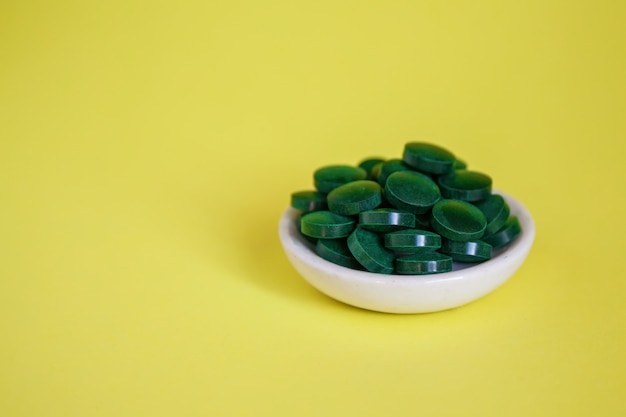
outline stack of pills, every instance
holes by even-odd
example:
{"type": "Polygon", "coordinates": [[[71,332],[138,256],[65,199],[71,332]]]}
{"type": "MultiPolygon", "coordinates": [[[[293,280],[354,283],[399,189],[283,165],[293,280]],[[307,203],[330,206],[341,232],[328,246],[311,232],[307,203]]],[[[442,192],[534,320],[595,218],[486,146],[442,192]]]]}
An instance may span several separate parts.
{"type": "Polygon", "coordinates": [[[447,150],[433,144],[421,142],[410,142],[405,145],[402,159],[368,158],[357,166],[339,165],[324,166],[313,172],[315,190],[295,192],[291,197],[291,206],[301,211],[299,231],[315,245],[317,254],[328,261],[350,268],[385,274],[430,274],[452,271],[453,262],[476,263],[491,259],[492,250],[506,246],[522,232],[518,218],[510,215],[510,209],[503,197],[492,193],[492,179],[483,173],[467,170],[466,164],[447,150]]]}

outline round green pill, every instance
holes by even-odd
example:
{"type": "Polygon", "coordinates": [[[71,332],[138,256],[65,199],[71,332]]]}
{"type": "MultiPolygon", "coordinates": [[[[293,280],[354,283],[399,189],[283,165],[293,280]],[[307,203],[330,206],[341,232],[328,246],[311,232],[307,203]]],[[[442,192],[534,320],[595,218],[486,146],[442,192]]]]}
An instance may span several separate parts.
{"type": "Polygon", "coordinates": [[[377,232],[390,232],[402,229],[415,227],[416,218],[414,214],[407,211],[390,208],[380,208],[372,210],[364,211],[359,214],[358,226],[377,232]]]}
{"type": "Polygon", "coordinates": [[[440,248],[442,243],[441,236],[435,233],[429,231],[416,229],[407,229],[385,234],[384,238],[385,248],[398,252],[413,252],[429,250],[431,251],[440,248]]]}
{"type": "Polygon", "coordinates": [[[403,160],[408,166],[424,172],[438,175],[450,172],[456,159],[454,155],[449,151],[443,148],[433,144],[421,142],[410,142],[405,145],[403,156],[403,160]]]}
{"type": "Polygon", "coordinates": [[[383,162],[378,173],[377,180],[381,186],[385,186],[387,180],[389,176],[393,173],[400,171],[405,171],[411,169],[400,159],[390,159],[390,160],[383,162]]]}
{"type": "Polygon", "coordinates": [[[374,209],[380,205],[382,201],[382,194],[380,185],[377,182],[368,180],[358,180],[342,185],[334,189],[328,194],[327,198],[329,210],[335,213],[343,215],[356,215],[363,211],[374,209]]]}
{"type": "Polygon", "coordinates": [[[437,202],[432,209],[431,218],[431,227],[443,237],[453,240],[462,241],[467,241],[479,239],[483,236],[486,228],[487,222],[485,215],[476,206],[461,200],[448,199],[437,202]]]}
{"type": "Polygon", "coordinates": [[[467,169],[467,164],[464,160],[458,159],[456,159],[453,164],[452,169],[455,170],[462,170],[467,169]]]}
{"type": "Polygon", "coordinates": [[[363,168],[346,165],[330,165],[317,169],[314,173],[314,183],[317,190],[323,193],[328,193],[338,186],[354,181],[367,179],[367,173],[363,168]]]}
{"type": "Polygon", "coordinates": [[[483,262],[491,258],[492,252],[492,246],[486,242],[480,241],[473,241],[461,242],[444,239],[440,251],[441,252],[450,256],[456,261],[471,263],[483,262]]]}
{"type": "Polygon", "coordinates": [[[484,200],[481,200],[473,204],[482,211],[487,220],[487,225],[485,235],[495,234],[505,223],[509,217],[510,213],[510,208],[502,196],[497,194],[492,194],[484,200]]]}
{"type": "Polygon", "coordinates": [[[495,249],[500,248],[512,242],[520,235],[521,231],[521,226],[517,217],[511,216],[506,222],[503,227],[494,234],[483,238],[483,241],[490,244],[495,249]]]}
{"type": "Polygon", "coordinates": [[[385,162],[380,162],[375,165],[372,168],[369,173],[369,179],[373,180],[378,182],[378,178],[379,178],[382,166],[385,162]]]}
{"type": "Polygon", "coordinates": [[[448,150],[432,143],[414,141],[405,144],[401,158],[387,159],[377,156],[370,156],[353,165],[325,165],[313,172],[314,189],[291,193],[291,207],[301,212],[298,226],[303,239],[322,259],[350,268],[385,274],[431,274],[453,270],[453,262],[475,263],[489,259],[503,247],[514,241],[522,232],[519,220],[511,214],[511,210],[503,196],[492,193],[492,180],[488,175],[467,169],[468,164],[448,150]]]}
{"type": "Polygon", "coordinates": [[[362,228],[358,228],[352,232],[348,238],[348,246],[351,253],[366,270],[376,273],[391,274],[394,268],[394,255],[384,247],[381,236],[374,232],[362,228]]]}
{"type": "Polygon", "coordinates": [[[451,257],[437,252],[422,252],[396,258],[395,264],[396,268],[395,269],[397,274],[410,275],[418,275],[442,273],[451,271],[453,266],[453,261],[451,257]]]}
{"type": "Polygon", "coordinates": [[[317,211],[305,214],[300,218],[300,229],[302,234],[310,237],[332,239],[344,237],[348,236],[356,228],[356,220],[353,218],[333,213],[325,210],[326,211],[317,211]]]}
{"type": "Polygon", "coordinates": [[[349,250],[346,239],[318,239],[316,246],[316,252],[320,257],[338,265],[354,269],[363,269],[361,266],[349,250]]]}
{"type": "Polygon", "coordinates": [[[366,171],[367,175],[367,179],[372,179],[374,178],[372,174],[372,172],[375,166],[384,162],[385,160],[382,158],[375,157],[371,157],[363,160],[358,164],[358,166],[366,171]]]}
{"type": "Polygon", "coordinates": [[[318,191],[300,191],[292,193],[291,198],[291,206],[296,209],[300,210],[304,212],[310,212],[322,210],[327,210],[328,206],[327,204],[326,195],[318,191]]]}
{"type": "Polygon", "coordinates": [[[486,198],[491,194],[492,182],[491,178],[484,174],[475,171],[461,170],[454,170],[448,174],[439,177],[438,181],[441,193],[444,198],[455,199],[472,202],[478,201],[486,198]]]}
{"type": "Polygon", "coordinates": [[[426,213],[441,197],[439,189],[434,181],[427,176],[413,171],[399,171],[391,174],[387,180],[385,187],[385,197],[394,207],[412,212],[418,214],[426,213]]]}

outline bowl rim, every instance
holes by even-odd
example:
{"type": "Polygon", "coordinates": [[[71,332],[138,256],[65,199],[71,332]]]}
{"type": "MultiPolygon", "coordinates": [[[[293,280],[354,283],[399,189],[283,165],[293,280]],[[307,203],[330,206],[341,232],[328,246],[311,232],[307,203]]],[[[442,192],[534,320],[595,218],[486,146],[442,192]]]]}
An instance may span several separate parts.
{"type": "Polygon", "coordinates": [[[533,243],[536,231],[533,219],[529,211],[517,200],[511,196],[498,190],[493,190],[492,193],[501,195],[507,202],[510,208],[511,216],[517,216],[522,229],[521,233],[515,241],[503,248],[494,251],[494,256],[489,260],[476,264],[461,264],[456,263],[453,271],[435,274],[415,275],[383,274],[357,270],[335,264],[320,257],[315,252],[314,245],[308,242],[300,233],[297,226],[297,220],[302,212],[291,207],[286,209],[280,219],[279,226],[279,236],[285,250],[312,268],[331,275],[340,276],[344,280],[364,281],[373,284],[387,284],[405,286],[434,283],[441,284],[448,281],[455,281],[461,279],[477,279],[488,269],[506,269],[508,264],[513,264],[518,256],[526,255],[533,243]],[[399,279],[389,280],[390,275],[399,279]]]}

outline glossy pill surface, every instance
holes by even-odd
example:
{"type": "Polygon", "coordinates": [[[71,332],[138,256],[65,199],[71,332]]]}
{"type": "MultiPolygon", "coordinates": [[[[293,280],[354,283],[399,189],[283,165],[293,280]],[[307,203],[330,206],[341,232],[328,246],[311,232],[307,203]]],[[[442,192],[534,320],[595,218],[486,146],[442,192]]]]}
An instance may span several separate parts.
{"type": "Polygon", "coordinates": [[[420,275],[441,273],[451,271],[453,267],[453,262],[451,257],[437,252],[425,252],[423,253],[417,253],[397,258],[395,263],[396,273],[407,275],[420,275]]]}
{"type": "Polygon", "coordinates": [[[431,220],[431,225],[433,229],[443,237],[453,240],[463,241],[467,241],[479,239],[483,236],[487,223],[486,217],[478,208],[471,204],[460,200],[447,199],[439,201],[432,209],[431,220]]]}
{"type": "Polygon", "coordinates": [[[324,238],[329,239],[345,237],[349,235],[356,227],[356,220],[353,218],[336,214],[329,211],[318,211],[309,213],[303,215],[300,220],[300,227],[301,233],[307,236],[315,238],[324,238]]]}
{"type": "Polygon", "coordinates": [[[394,269],[394,255],[384,247],[381,236],[374,232],[362,228],[358,228],[352,232],[348,238],[348,246],[350,251],[360,264],[367,270],[371,272],[387,274],[391,274],[394,269]]]}
{"type": "Polygon", "coordinates": [[[495,234],[505,223],[509,217],[510,213],[510,209],[503,197],[497,194],[493,194],[483,200],[482,200],[473,204],[483,212],[487,220],[485,235],[495,234]]]}
{"type": "Polygon", "coordinates": [[[381,186],[385,186],[387,180],[390,175],[396,172],[411,170],[401,159],[391,159],[386,161],[381,164],[377,174],[377,180],[381,186]]]}
{"type": "Polygon", "coordinates": [[[357,166],[365,170],[367,174],[367,179],[373,179],[374,177],[373,172],[372,172],[375,167],[384,162],[383,158],[376,157],[373,157],[362,160],[357,166]]]}
{"type": "Polygon", "coordinates": [[[507,221],[502,228],[492,235],[483,237],[483,240],[491,245],[495,249],[500,248],[514,241],[518,237],[521,232],[521,226],[517,217],[511,216],[507,221]]]}
{"type": "Polygon", "coordinates": [[[475,171],[461,170],[454,170],[448,174],[439,177],[438,182],[441,193],[444,198],[455,199],[472,202],[478,201],[486,198],[490,195],[492,186],[492,181],[490,177],[484,174],[475,171]]]}
{"type": "Polygon", "coordinates": [[[451,171],[456,158],[451,152],[439,146],[433,144],[422,142],[410,142],[405,145],[403,156],[403,160],[408,166],[424,172],[439,175],[444,174],[451,171]]]}
{"type": "Polygon", "coordinates": [[[491,250],[508,245],[522,232],[515,218],[510,218],[510,209],[503,196],[491,193],[492,181],[488,175],[467,169],[467,163],[446,149],[427,142],[410,142],[405,144],[401,158],[385,159],[374,155],[363,159],[356,165],[326,165],[314,171],[315,190],[294,192],[291,196],[291,206],[300,211],[300,234],[316,248],[318,256],[339,265],[385,274],[399,273],[414,274],[446,272],[449,259],[459,262],[480,262],[491,258],[491,250]],[[433,257],[443,256],[439,265],[432,263],[434,259],[407,258],[408,255],[428,253],[433,257]],[[402,258],[400,272],[395,271],[397,258],[402,258]]]}
{"type": "Polygon", "coordinates": [[[461,242],[445,239],[442,244],[440,252],[451,256],[455,261],[471,263],[483,262],[491,258],[492,254],[492,246],[485,242],[477,240],[478,241],[473,241],[461,242]]]}
{"type": "Polygon", "coordinates": [[[363,168],[346,165],[330,165],[317,169],[314,173],[314,184],[317,190],[323,193],[328,193],[338,186],[354,181],[367,179],[367,173],[363,168]]]}
{"type": "Polygon", "coordinates": [[[439,189],[434,181],[427,176],[414,171],[401,171],[392,173],[388,178],[385,187],[385,198],[395,207],[418,214],[426,213],[441,197],[439,189]]]}
{"type": "Polygon", "coordinates": [[[316,252],[320,257],[338,265],[354,269],[363,269],[361,266],[349,250],[346,238],[340,239],[318,239],[316,246],[316,252]]]}
{"type": "Polygon", "coordinates": [[[368,180],[357,180],[337,187],[328,194],[327,199],[329,210],[335,213],[343,215],[355,215],[367,210],[373,209],[379,206],[382,201],[382,194],[380,185],[377,182],[368,180]]]}
{"type": "Polygon", "coordinates": [[[359,219],[358,223],[360,227],[377,232],[390,232],[402,229],[411,228],[415,228],[416,217],[414,214],[407,211],[390,208],[379,208],[372,210],[364,211],[359,214],[359,219]]]}
{"type": "Polygon", "coordinates": [[[399,252],[413,252],[429,250],[435,250],[441,247],[442,241],[440,235],[429,231],[417,229],[407,229],[385,234],[384,239],[385,247],[388,249],[399,252]]]}
{"type": "Polygon", "coordinates": [[[300,191],[292,193],[291,198],[291,206],[296,209],[300,210],[304,212],[309,212],[322,210],[326,210],[328,207],[326,197],[326,195],[318,191],[300,191]]]}

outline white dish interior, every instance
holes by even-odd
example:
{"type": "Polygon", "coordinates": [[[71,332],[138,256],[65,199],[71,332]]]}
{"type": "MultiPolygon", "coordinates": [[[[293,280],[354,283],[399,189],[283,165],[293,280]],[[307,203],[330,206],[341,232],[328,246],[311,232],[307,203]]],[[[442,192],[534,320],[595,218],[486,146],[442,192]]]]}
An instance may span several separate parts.
{"type": "Polygon", "coordinates": [[[521,224],[522,232],[515,241],[506,247],[494,252],[492,259],[478,264],[455,264],[454,270],[446,273],[427,275],[386,275],[354,270],[327,261],[317,255],[313,245],[303,238],[298,229],[299,211],[289,207],[281,217],[279,224],[279,236],[288,259],[305,280],[320,291],[333,298],[356,307],[387,313],[422,313],[439,311],[458,307],[478,299],[493,291],[509,279],[522,264],[530,251],[535,235],[535,226],[530,214],[524,206],[512,197],[500,192],[493,191],[504,197],[511,209],[511,215],[517,216],[521,224]]]}

